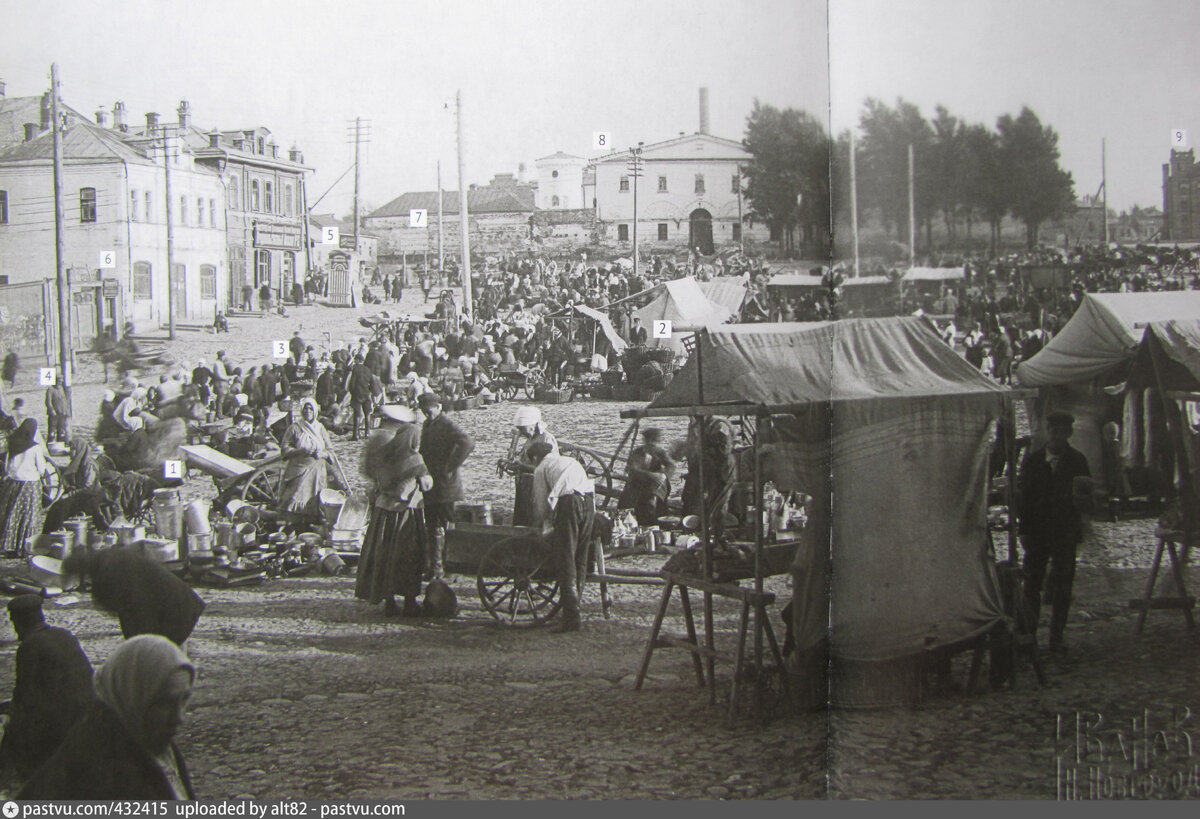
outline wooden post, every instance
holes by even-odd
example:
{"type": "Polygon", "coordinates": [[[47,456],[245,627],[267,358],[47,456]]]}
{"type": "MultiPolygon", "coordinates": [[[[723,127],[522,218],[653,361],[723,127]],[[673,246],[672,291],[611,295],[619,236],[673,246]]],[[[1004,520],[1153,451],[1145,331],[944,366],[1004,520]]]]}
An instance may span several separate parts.
{"type": "Polygon", "coordinates": [[[65,267],[65,251],[63,185],[64,168],[58,104],[59,88],[57,63],[51,65],[51,128],[53,136],[53,178],[55,217],[56,284],[58,308],[59,364],[61,369],[68,413],[71,414],[72,404],[71,384],[72,380],[69,308],[70,301],[69,284],[65,267]]]}

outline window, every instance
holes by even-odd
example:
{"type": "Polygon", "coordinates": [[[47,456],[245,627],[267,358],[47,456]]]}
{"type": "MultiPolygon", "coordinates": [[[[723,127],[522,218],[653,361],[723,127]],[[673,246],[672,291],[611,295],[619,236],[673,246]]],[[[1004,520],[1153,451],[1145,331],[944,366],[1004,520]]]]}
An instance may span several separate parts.
{"type": "Polygon", "coordinates": [[[80,189],[79,197],[80,205],[80,223],[95,223],[97,220],[96,197],[96,192],[95,188],[88,187],[80,189]]]}
{"type": "Polygon", "coordinates": [[[187,213],[187,196],[180,196],[179,224],[186,226],[188,224],[187,213]]]}
{"type": "Polygon", "coordinates": [[[732,226],[732,241],[740,241],[742,237],[742,228],[741,224],[735,222],[732,226]]]}
{"type": "Polygon", "coordinates": [[[8,224],[8,198],[7,191],[0,190],[0,224],[8,224]]]}
{"type": "Polygon", "coordinates": [[[130,200],[129,215],[130,221],[138,221],[138,206],[139,198],[137,190],[130,190],[130,200]]]}
{"type": "Polygon", "coordinates": [[[552,178],[558,178],[559,174],[558,170],[553,170],[552,173],[552,178]]]}
{"type": "Polygon", "coordinates": [[[284,186],[283,200],[282,204],[285,215],[292,216],[293,192],[292,186],[290,184],[284,186]]]}
{"type": "Polygon", "coordinates": [[[199,227],[203,227],[204,223],[205,199],[201,197],[197,197],[197,212],[196,225],[199,227]]]}
{"type": "Polygon", "coordinates": [[[627,192],[630,190],[629,183],[629,176],[621,176],[619,182],[619,192],[627,192]]]}
{"type": "Polygon", "coordinates": [[[558,208],[560,204],[560,200],[558,196],[553,196],[551,201],[552,207],[558,208]]]}
{"type": "Polygon", "coordinates": [[[232,210],[241,210],[240,192],[237,178],[231,178],[229,182],[228,193],[228,207],[232,210]]]}
{"type": "Polygon", "coordinates": [[[152,195],[151,191],[147,190],[144,195],[144,218],[146,222],[153,222],[152,199],[152,195]]]}
{"type": "Polygon", "coordinates": [[[257,153],[261,155],[265,153],[265,141],[263,137],[258,137],[257,142],[257,153]]]}
{"type": "Polygon", "coordinates": [[[281,273],[282,287],[290,290],[290,286],[294,283],[295,255],[293,252],[283,252],[281,260],[281,273]]]}
{"type": "Polygon", "coordinates": [[[705,194],[705,182],[703,174],[695,174],[695,181],[694,192],[697,194],[705,194]]]}
{"type": "Polygon", "coordinates": [[[250,211],[259,211],[260,192],[258,180],[252,180],[251,184],[250,211]]]}
{"type": "Polygon", "coordinates": [[[263,206],[263,210],[268,213],[273,213],[272,182],[265,182],[264,185],[263,206]]]}
{"type": "Polygon", "coordinates": [[[216,204],[215,199],[209,198],[209,226],[212,228],[216,228],[216,204]]]}
{"type": "Polygon", "coordinates": [[[256,285],[259,286],[270,283],[271,264],[270,263],[271,259],[270,252],[266,250],[260,249],[256,251],[256,285]]]}
{"type": "Polygon", "coordinates": [[[151,266],[148,262],[138,261],[133,264],[133,275],[132,280],[133,298],[137,300],[150,300],[152,295],[151,283],[152,279],[151,274],[151,266]]]}
{"type": "Polygon", "coordinates": [[[667,180],[667,176],[658,176],[658,192],[668,192],[667,180]]]}
{"type": "Polygon", "coordinates": [[[658,229],[658,241],[667,241],[668,237],[668,223],[658,223],[657,227],[658,229]]]}
{"type": "Polygon", "coordinates": [[[200,299],[216,299],[216,268],[212,265],[202,264],[199,269],[200,285],[200,299]]]}
{"type": "Polygon", "coordinates": [[[618,241],[629,241],[629,226],[626,224],[618,224],[618,241]]]}

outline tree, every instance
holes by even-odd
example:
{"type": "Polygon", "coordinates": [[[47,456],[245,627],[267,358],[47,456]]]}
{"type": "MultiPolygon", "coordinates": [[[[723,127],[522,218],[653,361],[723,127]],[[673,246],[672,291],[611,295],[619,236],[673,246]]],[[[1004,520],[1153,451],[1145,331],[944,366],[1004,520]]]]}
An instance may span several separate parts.
{"type": "Polygon", "coordinates": [[[858,175],[863,202],[869,207],[877,210],[886,229],[896,228],[898,239],[907,240],[908,212],[908,147],[913,146],[914,162],[914,207],[917,223],[926,227],[927,239],[931,239],[931,224],[935,199],[935,182],[927,171],[931,164],[933,130],[915,105],[898,98],[895,110],[872,98],[867,98],[860,121],[863,138],[859,152],[858,175]]]}
{"type": "Polygon", "coordinates": [[[1009,208],[1013,216],[1025,224],[1027,247],[1031,250],[1036,248],[1040,225],[1048,219],[1065,216],[1075,199],[1072,175],[1059,167],[1058,134],[1049,126],[1043,126],[1035,113],[1024,106],[1016,119],[1006,114],[997,121],[1001,165],[1008,189],[1009,208]]]}
{"type": "Polygon", "coordinates": [[[928,172],[931,181],[934,208],[941,213],[947,232],[948,240],[952,246],[956,239],[957,221],[963,210],[966,201],[965,154],[965,125],[940,104],[936,109],[936,117],[932,123],[933,135],[928,172]]]}
{"type": "Polygon", "coordinates": [[[999,243],[1002,220],[1009,209],[1009,192],[1001,161],[999,137],[982,124],[968,126],[963,136],[963,164],[965,209],[967,222],[967,242],[970,243],[972,221],[978,217],[990,224],[989,252],[994,256],[999,243]]]}
{"type": "Polygon", "coordinates": [[[755,100],[753,109],[747,120],[743,145],[753,158],[743,170],[744,190],[752,216],[765,222],[783,234],[786,250],[796,250],[793,231],[798,227],[802,229],[805,242],[813,249],[826,247],[830,233],[830,160],[831,142],[822,123],[807,113],[794,109],[780,110],[755,100]]]}

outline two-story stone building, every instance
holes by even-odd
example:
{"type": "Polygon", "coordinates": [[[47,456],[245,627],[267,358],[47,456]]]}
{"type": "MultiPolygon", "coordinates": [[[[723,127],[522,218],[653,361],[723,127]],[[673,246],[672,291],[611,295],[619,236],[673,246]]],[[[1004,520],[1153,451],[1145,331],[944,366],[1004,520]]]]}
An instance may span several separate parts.
{"type": "Polygon", "coordinates": [[[1162,240],[1167,241],[1200,241],[1200,164],[1196,163],[1194,149],[1185,151],[1171,150],[1170,161],[1162,165],[1163,213],[1162,240]]]}

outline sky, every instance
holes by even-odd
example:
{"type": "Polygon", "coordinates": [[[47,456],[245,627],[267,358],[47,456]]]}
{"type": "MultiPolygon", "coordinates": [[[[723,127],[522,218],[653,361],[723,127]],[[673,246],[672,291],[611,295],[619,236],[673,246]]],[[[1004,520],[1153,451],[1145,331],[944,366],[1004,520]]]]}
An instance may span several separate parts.
{"type": "Polygon", "coordinates": [[[462,91],[467,182],[485,184],[497,173],[512,173],[557,150],[591,157],[594,131],[610,131],[617,148],[698,130],[698,87],[710,88],[711,133],[738,140],[754,101],[806,110],[840,131],[856,125],[865,98],[914,101],[930,119],[939,102],[966,120],[994,125],[997,117],[1028,105],[1059,134],[1063,165],[1075,178],[1077,194],[1094,193],[1101,182],[1100,141],[1106,138],[1110,207],[1161,204],[1161,164],[1168,159],[1170,131],[1181,127],[1200,142],[1200,50],[1193,45],[1200,28],[1200,2],[1189,0],[638,0],[445,0],[420,3],[409,0],[249,0],[179,3],[166,0],[108,0],[102,3],[0,0],[0,73],[10,96],[35,95],[47,88],[50,62],[58,62],[65,102],[88,115],[121,99],[136,123],[150,110],[173,122],[180,99],[189,99],[197,126],[227,129],[266,126],[285,150],[296,144],[315,171],[306,187],[317,212],[349,213],[353,190],[352,153],[347,134],[356,116],[370,122],[362,166],[363,207],[379,207],[407,190],[434,190],[439,159],[445,189],[457,188],[454,99],[462,91]]]}
{"type": "Polygon", "coordinates": [[[0,73],[10,97],[40,94],[49,86],[49,65],[58,62],[64,102],[87,115],[124,100],[130,121],[140,123],[150,110],[173,122],[180,99],[188,99],[198,127],[229,129],[266,126],[285,151],[295,144],[315,171],[307,186],[310,205],[333,186],[313,211],[349,214],[353,196],[353,173],[334,183],[354,162],[347,135],[356,116],[369,121],[370,142],[363,148],[361,197],[365,207],[379,207],[408,190],[436,190],[439,159],[444,189],[457,189],[454,96],[462,90],[467,183],[485,184],[497,173],[516,173],[523,162],[533,178],[534,160],[558,151],[593,157],[593,132],[608,131],[617,147],[662,140],[699,129],[698,88],[709,87],[712,134],[740,141],[753,101],[808,110],[825,118],[828,108],[827,22],[825,0],[611,0],[599,4],[569,0],[435,0],[339,0],[335,2],[238,0],[179,3],[162,0],[107,0],[101,3],[0,0],[0,73]]]}
{"type": "Polygon", "coordinates": [[[1162,204],[1161,165],[1169,160],[1172,129],[1187,130],[1190,144],[1200,143],[1200,2],[1191,0],[964,0],[830,0],[831,120],[835,132],[857,125],[864,99],[871,96],[894,106],[898,96],[918,105],[928,120],[939,103],[961,118],[994,127],[998,117],[1028,106],[1058,132],[1062,166],[1073,174],[1077,195],[1096,194],[1102,181],[1101,142],[1105,140],[1109,207],[1115,209],[1162,204]]]}

